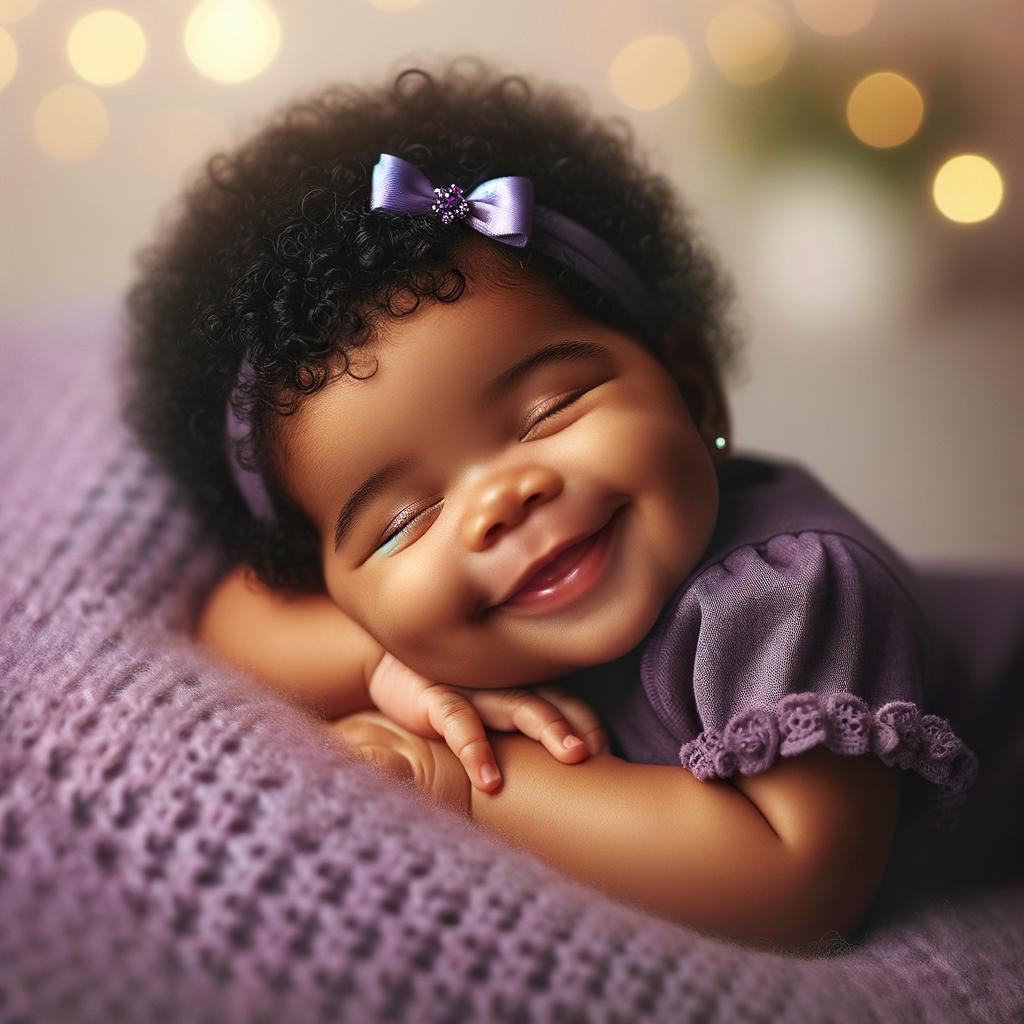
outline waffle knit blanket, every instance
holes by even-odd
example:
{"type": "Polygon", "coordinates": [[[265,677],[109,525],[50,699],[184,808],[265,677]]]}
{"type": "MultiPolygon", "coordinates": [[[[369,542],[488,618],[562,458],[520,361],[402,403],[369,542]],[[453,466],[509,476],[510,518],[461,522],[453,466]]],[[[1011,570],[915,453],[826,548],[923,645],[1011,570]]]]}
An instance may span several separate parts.
{"type": "Polygon", "coordinates": [[[379,780],[326,739],[322,728],[208,658],[187,639],[187,625],[220,566],[172,486],[135,447],[119,422],[115,365],[116,314],[108,310],[67,316],[47,328],[6,332],[0,362],[0,1023],[139,1024],[374,1022],[605,1024],[632,1022],[1020,1022],[1024,1017],[1024,886],[969,892],[953,900],[924,899],[878,922],[857,947],[825,959],[800,958],[722,944],[605,899],[379,780]]]}

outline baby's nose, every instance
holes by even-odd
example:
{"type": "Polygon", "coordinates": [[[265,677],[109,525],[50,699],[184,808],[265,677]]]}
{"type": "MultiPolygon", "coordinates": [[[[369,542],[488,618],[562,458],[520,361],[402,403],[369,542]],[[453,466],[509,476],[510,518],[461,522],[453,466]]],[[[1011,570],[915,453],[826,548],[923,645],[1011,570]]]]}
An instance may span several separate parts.
{"type": "Polygon", "coordinates": [[[527,518],[531,511],[558,495],[563,490],[563,481],[560,475],[552,469],[532,465],[503,471],[495,475],[491,475],[479,483],[471,495],[463,529],[464,542],[471,551],[484,551],[497,542],[504,534],[527,518]]]}

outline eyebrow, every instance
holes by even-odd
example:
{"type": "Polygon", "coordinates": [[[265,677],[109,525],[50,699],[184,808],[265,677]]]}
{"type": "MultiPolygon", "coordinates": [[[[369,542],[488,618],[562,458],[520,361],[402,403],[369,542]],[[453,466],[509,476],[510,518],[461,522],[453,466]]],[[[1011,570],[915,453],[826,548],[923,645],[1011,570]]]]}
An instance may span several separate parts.
{"type": "Polygon", "coordinates": [[[336,520],[334,538],[336,551],[340,548],[349,533],[370,502],[398,476],[408,468],[411,460],[407,458],[399,458],[389,463],[364,480],[344,504],[336,520]]]}
{"type": "Polygon", "coordinates": [[[527,356],[504,371],[489,382],[483,392],[482,404],[485,408],[508,394],[524,379],[541,367],[552,364],[608,357],[610,352],[604,347],[592,342],[565,341],[551,344],[527,356]]]}

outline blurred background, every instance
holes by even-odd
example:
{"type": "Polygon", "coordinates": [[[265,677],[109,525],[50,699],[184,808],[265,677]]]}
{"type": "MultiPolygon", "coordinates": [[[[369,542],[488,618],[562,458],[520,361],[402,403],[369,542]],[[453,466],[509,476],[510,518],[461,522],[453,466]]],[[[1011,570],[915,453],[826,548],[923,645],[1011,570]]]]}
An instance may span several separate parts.
{"type": "Polygon", "coordinates": [[[737,447],[802,460],[909,557],[925,561],[1024,564],[1024,7],[1018,0],[202,0],[0,0],[0,346],[41,328],[62,331],[73,346],[77,326],[115,309],[133,274],[133,255],[151,237],[183,184],[209,154],[241,137],[286,102],[339,79],[370,83],[410,65],[466,54],[580,90],[598,112],[628,120],[653,166],[673,179],[736,284],[745,350],[730,383],[737,447]]]}

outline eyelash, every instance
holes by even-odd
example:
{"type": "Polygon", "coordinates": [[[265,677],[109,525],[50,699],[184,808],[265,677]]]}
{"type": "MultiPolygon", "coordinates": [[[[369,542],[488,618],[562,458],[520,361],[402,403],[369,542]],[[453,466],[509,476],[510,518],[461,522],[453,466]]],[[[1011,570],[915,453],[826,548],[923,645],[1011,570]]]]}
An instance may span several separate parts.
{"type": "Polygon", "coordinates": [[[390,555],[396,551],[398,543],[409,529],[427,513],[434,509],[438,512],[443,504],[443,498],[414,511],[414,506],[399,513],[386,529],[380,544],[375,553],[384,556],[390,555]]]}
{"type": "Polygon", "coordinates": [[[560,395],[548,400],[533,410],[527,419],[527,423],[520,436],[520,441],[529,440],[531,433],[544,421],[570,407],[584,395],[589,389],[583,388],[560,395]]]}

